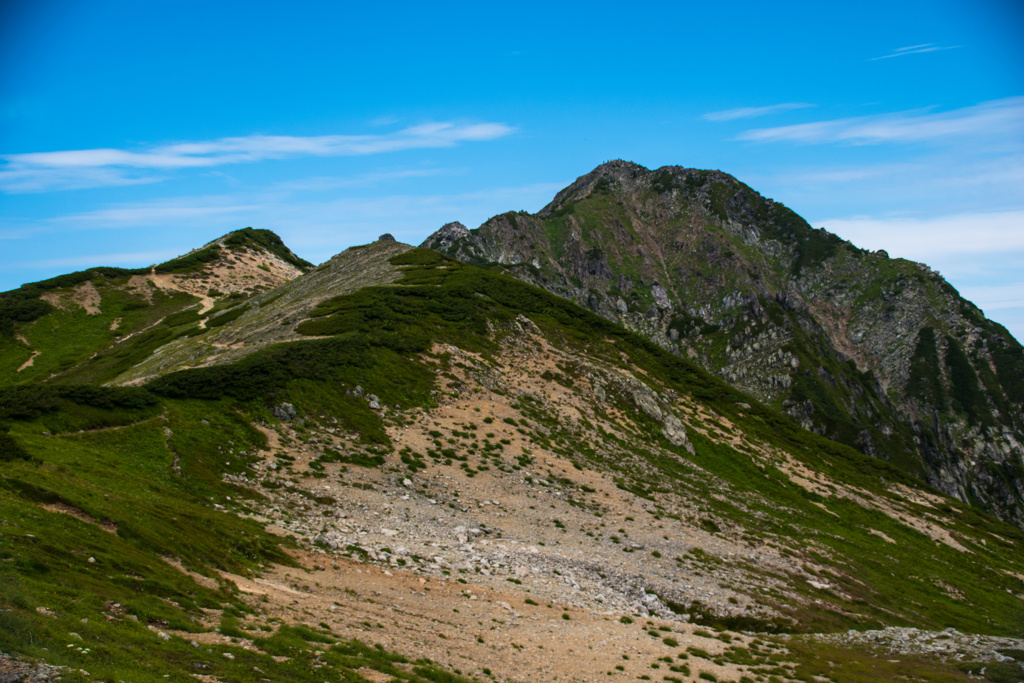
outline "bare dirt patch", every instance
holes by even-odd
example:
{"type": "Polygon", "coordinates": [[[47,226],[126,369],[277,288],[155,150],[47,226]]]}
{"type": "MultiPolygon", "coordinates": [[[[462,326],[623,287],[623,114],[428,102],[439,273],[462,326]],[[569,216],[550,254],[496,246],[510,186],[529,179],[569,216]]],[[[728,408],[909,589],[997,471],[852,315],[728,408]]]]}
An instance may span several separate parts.
{"type": "Polygon", "coordinates": [[[20,372],[28,368],[33,366],[35,358],[41,354],[41,351],[33,350],[29,359],[28,359],[18,368],[17,372],[20,372]]]}
{"type": "Polygon", "coordinates": [[[41,295],[41,299],[60,309],[70,311],[77,307],[84,308],[87,314],[94,315],[101,313],[101,295],[91,281],[85,281],[74,287],[71,291],[57,292],[48,292],[41,295]]]}
{"type": "Polygon", "coordinates": [[[41,505],[42,508],[51,512],[69,515],[89,524],[95,525],[107,532],[116,534],[118,529],[118,525],[110,519],[98,520],[79,508],[61,502],[56,503],[41,505]]]}
{"type": "MultiPolygon", "coordinates": [[[[634,677],[651,672],[651,663],[694,646],[716,657],[726,648],[721,640],[694,634],[700,627],[657,619],[628,624],[619,623],[619,613],[582,609],[562,601],[536,600],[530,605],[531,593],[510,584],[495,587],[472,580],[461,583],[444,578],[419,576],[398,568],[385,569],[342,558],[329,559],[318,553],[301,553],[297,556],[304,568],[273,567],[262,584],[276,584],[276,589],[264,593],[270,602],[260,602],[269,617],[316,628],[325,623],[335,635],[380,645],[413,657],[427,657],[446,666],[474,673],[488,668],[500,678],[518,681],[551,680],[556,677],[587,681],[610,672],[634,677]],[[678,645],[665,644],[662,639],[674,637],[678,645]],[[653,639],[648,628],[660,636],[653,639]]],[[[693,676],[705,671],[723,680],[738,680],[746,668],[728,664],[723,666],[693,656],[688,660],[693,676]]],[[[240,587],[246,593],[249,582],[244,580],[240,587]]],[[[733,634],[740,644],[747,637],[733,634]]]]}

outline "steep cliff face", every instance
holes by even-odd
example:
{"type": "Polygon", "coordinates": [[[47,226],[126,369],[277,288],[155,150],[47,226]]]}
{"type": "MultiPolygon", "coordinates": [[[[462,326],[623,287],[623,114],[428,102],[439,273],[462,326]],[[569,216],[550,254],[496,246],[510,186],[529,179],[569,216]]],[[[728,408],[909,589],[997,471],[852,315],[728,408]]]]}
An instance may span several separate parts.
{"type": "Polygon", "coordinates": [[[694,360],[760,400],[781,409],[806,428],[897,465],[947,492],[1024,527],[1024,349],[1002,326],[991,321],[928,266],[860,249],[823,229],[814,229],[788,207],[764,197],[726,173],[673,167],[654,170],[615,160],[578,179],[538,213],[512,212],[493,217],[474,231],[452,222],[422,244],[467,262],[499,268],[580,304],[694,360]]]}

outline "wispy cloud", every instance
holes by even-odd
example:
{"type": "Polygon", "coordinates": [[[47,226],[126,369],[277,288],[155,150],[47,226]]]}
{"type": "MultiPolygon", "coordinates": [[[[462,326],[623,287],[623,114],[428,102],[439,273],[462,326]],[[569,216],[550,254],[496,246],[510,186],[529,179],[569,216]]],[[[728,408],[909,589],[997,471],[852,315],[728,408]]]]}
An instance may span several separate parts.
{"type": "Polygon", "coordinates": [[[405,170],[368,173],[349,177],[324,176],[307,178],[277,183],[274,187],[278,189],[297,191],[323,191],[353,187],[361,187],[373,185],[386,181],[437,176],[453,172],[453,169],[413,169],[405,170]]]}
{"type": "Polygon", "coordinates": [[[179,253],[173,250],[78,255],[71,257],[21,262],[6,265],[4,269],[37,269],[86,267],[108,265],[106,266],[129,264],[149,264],[158,263],[180,255],[179,253]]]}
{"type": "Polygon", "coordinates": [[[157,175],[144,176],[121,169],[91,167],[62,168],[54,167],[45,168],[25,163],[10,162],[5,166],[0,166],[0,191],[10,194],[31,193],[57,189],[82,189],[96,187],[110,187],[148,184],[163,181],[165,177],[157,175]]]}
{"type": "Polygon", "coordinates": [[[169,172],[176,170],[306,156],[358,156],[417,149],[450,147],[465,142],[494,140],[511,134],[516,129],[500,123],[458,124],[443,122],[425,124],[382,135],[334,135],[307,137],[254,135],[201,142],[178,143],[135,150],[95,149],[0,155],[6,163],[0,170],[0,190],[11,193],[155,182],[161,178],[152,176],[155,171],[169,172]]]}
{"type": "Polygon", "coordinates": [[[986,311],[993,310],[1000,310],[1012,308],[1024,307],[1024,282],[1015,282],[1002,285],[988,286],[970,286],[961,288],[961,294],[986,311]]]}
{"type": "Polygon", "coordinates": [[[897,48],[890,54],[872,58],[868,61],[874,61],[899,57],[915,54],[934,52],[959,48],[959,45],[949,46],[940,46],[930,43],[905,47],[897,48]]]}
{"type": "Polygon", "coordinates": [[[780,104],[761,107],[748,107],[707,113],[702,116],[703,119],[711,121],[725,121],[748,118],[754,118],[799,109],[807,108],[817,106],[809,103],[784,103],[780,104]]]}
{"type": "Polygon", "coordinates": [[[857,145],[877,144],[890,142],[909,143],[968,136],[1005,136],[1020,139],[1024,130],[1024,97],[1014,97],[984,103],[947,112],[933,113],[928,110],[908,111],[876,116],[858,117],[770,128],[748,130],[738,136],[739,140],[766,142],[788,141],[809,144],[842,143],[857,145]]]}
{"type": "MultiPolygon", "coordinates": [[[[804,188],[814,192],[837,192],[834,188],[826,189],[829,184],[843,183],[848,184],[858,183],[873,195],[880,191],[879,182],[906,194],[911,187],[925,186],[934,195],[941,190],[948,200],[950,188],[984,185],[989,189],[1005,189],[1007,194],[997,204],[1017,204],[1019,199],[1019,188],[1024,185],[1024,153],[1011,153],[996,156],[989,154],[966,158],[962,155],[932,154],[911,158],[905,161],[854,165],[813,167],[761,176],[752,176],[751,181],[761,181],[763,186],[768,183],[779,184],[791,189],[804,188]]],[[[992,201],[987,197],[984,201],[991,206],[992,201]]],[[[973,196],[977,190],[970,189],[973,196]]]]}
{"type": "Polygon", "coordinates": [[[386,232],[394,234],[398,239],[417,244],[446,222],[457,220],[471,226],[478,225],[489,217],[511,209],[540,210],[555,192],[568,183],[537,184],[515,187],[497,187],[469,193],[424,195],[393,194],[384,196],[333,198],[327,201],[303,199],[298,201],[286,193],[266,193],[235,195],[184,197],[110,206],[99,210],[58,216],[47,220],[48,229],[58,232],[69,229],[110,230],[137,228],[152,230],[173,230],[180,243],[179,254],[231,230],[249,225],[274,230],[292,247],[311,260],[325,259],[349,246],[367,242],[386,232]]]}
{"type": "Polygon", "coordinates": [[[399,117],[391,115],[385,115],[374,119],[369,122],[371,126],[375,126],[392,125],[400,121],[399,117]]]}
{"type": "Polygon", "coordinates": [[[818,221],[814,222],[863,248],[884,249],[891,255],[918,261],[931,261],[936,259],[959,258],[969,254],[983,254],[1004,255],[1014,252],[1024,253],[1024,210],[1002,212],[961,214],[924,219],[901,217],[856,217],[818,221]]]}
{"type": "Polygon", "coordinates": [[[74,214],[55,219],[54,222],[89,228],[139,227],[164,224],[168,222],[213,219],[226,216],[230,217],[240,214],[254,211],[260,208],[258,204],[204,205],[202,203],[181,205],[173,203],[160,202],[153,204],[130,205],[74,214]]]}

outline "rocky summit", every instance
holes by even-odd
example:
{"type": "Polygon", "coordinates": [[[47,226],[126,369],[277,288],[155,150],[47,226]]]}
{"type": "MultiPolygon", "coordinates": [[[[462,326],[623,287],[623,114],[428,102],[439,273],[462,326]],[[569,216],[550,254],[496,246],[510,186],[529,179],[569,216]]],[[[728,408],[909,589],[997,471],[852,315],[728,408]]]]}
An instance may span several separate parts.
{"type": "Polygon", "coordinates": [[[667,350],[691,360],[765,404],[787,414],[806,429],[891,463],[948,494],[1022,527],[1024,519],[1024,349],[1004,328],[988,318],[927,265],[865,251],[822,229],[814,229],[790,208],[765,197],[726,173],[670,166],[652,170],[624,161],[612,161],[577,179],[537,214],[510,212],[496,216],[472,231],[456,221],[442,227],[422,244],[468,263],[500,270],[557,294],[641,334],[667,350]]]}
{"type": "Polygon", "coordinates": [[[382,236],[313,267],[266,230],[237,230],[170,262],[140,269],[91,268],[0,294],[0,681],[322,681],[438,683],[625,680],[758,682],[1018,681],[1024,673],[1024,537],[1014,497],[991,498],[1018,485],[1019,345],[924,267],[856,250],[722,174],[671,168],[654,172],[616,161],[579,180],[538,215],[504,214],[473,231],[450,223],[419,248],[382,236]]]}

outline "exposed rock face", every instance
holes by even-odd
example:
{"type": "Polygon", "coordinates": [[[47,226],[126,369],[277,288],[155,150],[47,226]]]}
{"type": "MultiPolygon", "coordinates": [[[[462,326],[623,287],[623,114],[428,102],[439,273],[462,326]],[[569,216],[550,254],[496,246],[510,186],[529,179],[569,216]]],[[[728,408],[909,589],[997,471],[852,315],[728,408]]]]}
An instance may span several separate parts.
{"type": "Polygon", "coordinates": [[[461,223],[456,221],[444,225],[427,239],[423,246],[434,249],[443,250],[451,246],[456,242],[470,236],[470,231],[461,223]]]}
{"type": "Polygon", "coordinates": [[[1024,527],[1024,349],[1004,328],[990,320],[927,266],[860,249],[822,229],[814,229],[787,207],[764,197],[727,174],[672,166],[652,171],[630,162],[612,161],[579,178],[537,214],[511,212],[491,218],[476,230],[449,222],[422,244],[469,263],[504,265],[509,274],[570,299],[608,319],[615,320],[686,357],[761,400],[783,410],[804,427],[913,472],[940,489],[1024,527]]]}

